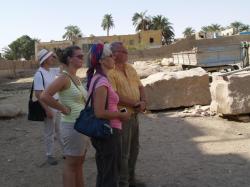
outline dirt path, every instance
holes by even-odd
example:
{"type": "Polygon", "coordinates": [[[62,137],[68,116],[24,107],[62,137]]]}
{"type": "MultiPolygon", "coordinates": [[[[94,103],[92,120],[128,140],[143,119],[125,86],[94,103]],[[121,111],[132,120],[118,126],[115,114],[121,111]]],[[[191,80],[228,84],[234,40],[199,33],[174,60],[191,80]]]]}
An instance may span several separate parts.
{"type": "MultiPolygon", "coordinates": [[[[137,168],[137,178],[141,181],[145,183],[147,187],[235,187],[239,186],[244,187],[248,187],[250,183],[249,171],[250,169],[250,123],[239,123],[225,120],[218,117],[190,118],[179,118],[174,116],[175,112],[171,112],[153,113],[144,115],[140,117],[141,124],[140,133],[140,139],[141,145],[137,168]]],[[[62,183],[61,174],[63,161],[61,157],[61,153],[58,147],[56,153],[60,165],[55,166],[50,166],[45,163],[43,136],[42,138],[43,127],[42,123],[27,121],[25,114],[15,119],[10,119],[0,120],[0,187],[61,187],[62,183]]],[[[5,103],[13,103],[27,112],[28,90],[25,89],[31,84],[28,80],[25,84],[1,84],[1,95],[6,94],[6,98],[0,98],[0,104],[5,103]]],[[[94,187],[96,172],[93,147],[88,151],[84,170],[86,187],[94,187]]]]}

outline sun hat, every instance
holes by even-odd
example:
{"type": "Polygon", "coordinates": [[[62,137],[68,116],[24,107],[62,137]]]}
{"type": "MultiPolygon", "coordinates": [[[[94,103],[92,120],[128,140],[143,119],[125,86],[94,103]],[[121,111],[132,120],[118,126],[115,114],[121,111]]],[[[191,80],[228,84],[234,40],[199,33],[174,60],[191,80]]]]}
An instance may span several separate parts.
{"type": "Polygon", "coordinates": [[[38,54],[38,60],[40,64],[41,65],[46,59],[52,55],[53,55],[53,52],[49,51],[45,49],[43,49],[39,51],[38,54]]]}

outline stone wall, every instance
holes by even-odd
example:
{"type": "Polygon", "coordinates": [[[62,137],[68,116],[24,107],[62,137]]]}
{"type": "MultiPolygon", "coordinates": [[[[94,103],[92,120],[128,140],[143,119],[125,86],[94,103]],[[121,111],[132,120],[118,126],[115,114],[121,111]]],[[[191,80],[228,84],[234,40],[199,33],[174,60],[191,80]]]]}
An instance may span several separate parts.
{"type": "Polygon", "coordinates": [[[0,78],[7,77],[11,78],[20,77],[24,77],[33,73],[39,66],[37,62],[35,61],[18,61],[4,60],[0,60],[0,78]]]}
{"type": "Polygon", "coordinates": [[[189,38],[183,39],[177,42],[167,46],[163,46],[159,48],[151,49],[138,50],[130,51],[129,54],[129,60],[133,62],[133,61],[146,60],[150,60],[158,58],[168,58],[172,57],[172,53],[176,53],[184,51],[189,51],[194,49],[195,48],[207,48],[211,46],[214,47],[219,46],[236,44],[241,45],[239,44],[243,41],[250,41],[250,35],[233,35],[235,36],[223,37],[224,38],[208,39],[196,40],[193,38],[189,38]]]}

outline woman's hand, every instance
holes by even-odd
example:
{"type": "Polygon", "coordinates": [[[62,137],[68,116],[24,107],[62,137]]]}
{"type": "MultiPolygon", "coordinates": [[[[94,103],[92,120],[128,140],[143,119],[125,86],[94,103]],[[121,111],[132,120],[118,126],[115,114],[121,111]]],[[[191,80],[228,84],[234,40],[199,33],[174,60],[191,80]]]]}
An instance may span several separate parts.
{"type": "Polygon", "coordinates": [[[63,109],[61,111],[62,114],[67,115],[71,113],[71,109],[69,107],[65,106],[63,106],[63,109]]]}
{"type": "Polygon", "coordinates": [[[135,112],[145,112],[146,108],[146,102],[144,101],[138,101],[140,102],[136,102],[134,105],[134,109],[137,111],[135,112]]]}
{"type": "Polygon", "coordinates": [[[130,119],[131,113],[129,112],[120,112],[120,117],[119,117],[121,121],[128,121],[130,119]]]}

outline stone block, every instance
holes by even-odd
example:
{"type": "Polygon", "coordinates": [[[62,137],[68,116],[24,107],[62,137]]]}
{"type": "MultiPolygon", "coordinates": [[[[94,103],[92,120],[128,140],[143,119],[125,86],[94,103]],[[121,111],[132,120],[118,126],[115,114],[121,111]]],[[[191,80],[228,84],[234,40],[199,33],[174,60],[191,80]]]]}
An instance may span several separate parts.
{"type": "Polygon", "coordinates": [[[212,100],[210,108],[211,110],[212,111],[226,115],[232,115],[245,114],[250,113],[250,85],[249,87],[250,79],[250,72],[246,71],[245,71],[234,74],[225,77],[219,76],[214,77],[210,88],[211,92],[212,100]]]}
{"type": "Polygon", "coordinates": [[[1,104],[0,107],[0,118],[12,118],[18,116],[21,112],[20,107],[19,109],[16,105],[12,104],[1,104]]]}
{"type": "Polygon", "coordinates": [[[145,79],[142,80],[142,82],[145,87],[146,96],[147,100],[147,110],[158,110],[174,108],[182,107],[186,107],[196,105],[209,105],[211,101],[211,96],[209,88],[209,77],[206,71],[201,68],[196,68],[189,70],[185,71],[171,72],[161,72],[151,75],[145,79]]]}

